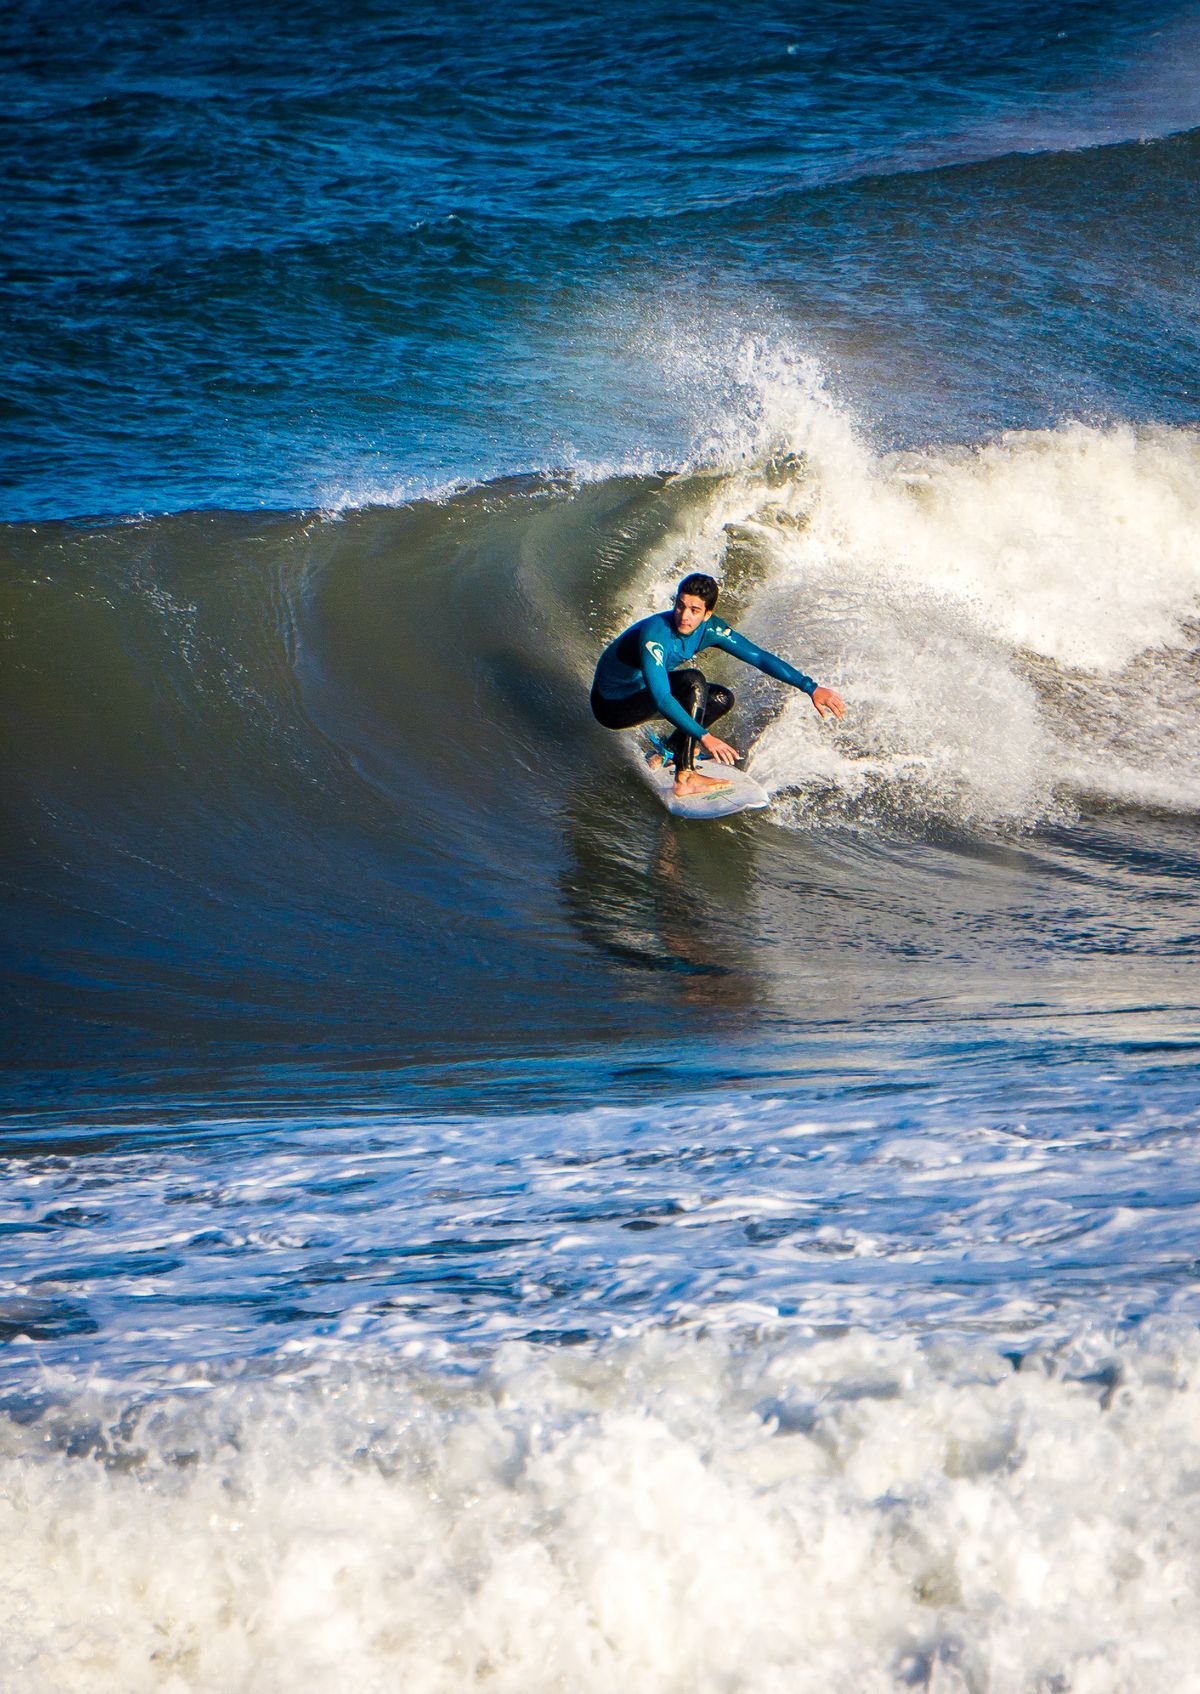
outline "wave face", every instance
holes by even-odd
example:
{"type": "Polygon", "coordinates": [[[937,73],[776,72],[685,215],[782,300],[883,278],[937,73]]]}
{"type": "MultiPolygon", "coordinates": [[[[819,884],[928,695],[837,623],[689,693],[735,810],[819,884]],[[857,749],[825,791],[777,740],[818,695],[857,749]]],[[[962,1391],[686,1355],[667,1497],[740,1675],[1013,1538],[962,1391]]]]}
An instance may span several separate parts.
{"type": "Polygon", "coordinates": [[[1028,964],[1033,924],[1063,958],[1135,953],[1148,979],[1187,947],[1186,897],[1200,797],[1196,714],[1200,447],[1190,430],[1083,427],[1007,436],[982,448],[872,456],[806,366],[760,357],[758,428],[775,453],[727,471],[494,484],[399,508],[265,518],[209,514],[88,528],[10,529],[3,611],[6,632],[8,960],[29,1038],[43,1055],[96,1039],[162,1040],[164,1030],[234,1048],[421,1053],[630,1031],[707,985],[717,1015],[796,1017],[796,984],[862,953],[858,994],[890,1004],[892,951],[914,922],[979,929],[964,951],[969,970],[1001,968],[1011,993],[1028,964]],[[632,744],[593,725],[585,697],[596,652],[627,620],[665,602],[679,573],[698,562],[724,575],[727,611],[750,634],[843,689],[853,707],[843,728],[824,731],[806,703],[731,662],[715,667],[739,692],[735,734],[777,802],[764,828],[703,831],[668,850],[626,756],[632,744]],[[847,903],[813,928],[804,863],[847,903]],[[700,927],[686,919],[689,877],[711,890],[715,908],[700,927]],[[647,858],[664,871],[656,890],[643,880],[647,858]],[[1016,908],[1008,864],[1025,866],[1016,908]]]}

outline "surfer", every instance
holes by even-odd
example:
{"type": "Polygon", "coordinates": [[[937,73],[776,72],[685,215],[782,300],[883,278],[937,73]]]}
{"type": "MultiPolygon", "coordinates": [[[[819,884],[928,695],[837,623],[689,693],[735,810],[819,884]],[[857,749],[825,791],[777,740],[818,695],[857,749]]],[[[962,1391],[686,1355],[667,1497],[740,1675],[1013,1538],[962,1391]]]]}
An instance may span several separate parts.
{"type": "Polygon", "coordinates": [[[729,782],[701,775],[693,768],[698,743],[720,764],[733,765],[739,756],[736,749],[711,733],[710,726],[732,709],[734,695],[727,687],[709,683],[700,670],[678,668],[710,646],[726,651],[768,675],[808,693],[820,717],[842,718],[846,709],[840,696],[760,647],[713,615],[719,592],[715,579],[695,572],[679,583],[672,609],[640,620],[617,637],[605,650],[597,665],[591,692],[591,707],[596,718],[606,729],[629,729],[660,715],[676,726],[668,744],[676,771],[674,795],[682,797],[729,787],[729,782]]]}

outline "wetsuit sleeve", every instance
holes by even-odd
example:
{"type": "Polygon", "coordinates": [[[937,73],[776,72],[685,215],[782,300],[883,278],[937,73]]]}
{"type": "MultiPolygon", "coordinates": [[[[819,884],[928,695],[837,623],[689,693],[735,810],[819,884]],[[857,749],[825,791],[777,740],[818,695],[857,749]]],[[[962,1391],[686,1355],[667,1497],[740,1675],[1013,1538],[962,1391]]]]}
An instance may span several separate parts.
{"type": "Polygon", "coordinates": [[[813,679],[770,652],[759,647],[737,631],[726,625],[713,630],[705,645],[716,646],[775,679],[799,689],[811,696],[818,685],[813,679]]]}
{"type": "Polygon", "coordinates": [[[679,729],[700,740],[707,732],[704,727],[688,714],[671,693],[668,673],[664,663],[662,644],[655,640],[651,632],[642,636],[640,651],[641,665],[646,684],[660,713],[679,729]]]}

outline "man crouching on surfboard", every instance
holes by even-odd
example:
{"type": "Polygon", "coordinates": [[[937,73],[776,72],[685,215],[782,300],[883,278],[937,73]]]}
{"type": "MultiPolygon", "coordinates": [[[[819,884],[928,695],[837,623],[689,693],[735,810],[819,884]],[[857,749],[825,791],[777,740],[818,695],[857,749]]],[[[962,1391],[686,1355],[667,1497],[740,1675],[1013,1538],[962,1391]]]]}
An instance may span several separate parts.
{"type": "Polygon", "coordinates": [[[843,717],[846,708],[840,696],[747,639],[727,624],[711,616],[720,591],[713,577],[694,572],[680,582],[671,612],[656,613],[635,623],[607,647],[598,662],[591,692],[591,706],[596,719],[607,729],[628,729],[661,715],[676,727],[669,742],[676,773],[673,793],[679,798],[730,787],[729,781],[702,776],[694,770],[697,742],[719,763],[732,766],[739,756],[735,749],[709,732],[709,726],[730,711],[735,695],[723,686],[708,683],[701,670],[676,668],[711,646],[726,651],[768,675],[808,693],[819,716],[843,717]]]}

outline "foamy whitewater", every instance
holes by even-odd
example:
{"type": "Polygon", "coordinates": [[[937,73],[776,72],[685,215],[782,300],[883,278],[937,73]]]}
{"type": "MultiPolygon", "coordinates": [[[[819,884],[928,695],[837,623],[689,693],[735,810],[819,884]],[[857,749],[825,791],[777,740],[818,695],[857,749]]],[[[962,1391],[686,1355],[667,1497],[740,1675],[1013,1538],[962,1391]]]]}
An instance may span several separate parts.
{"type": "Polygon", "coordinates": [[[483,1682],[498,1689],[750,1689],[1191,1688],[1195,1683],[1197,1527],[1192,1505],[1200,1446],[1195,1343],[1156,1341],[1134,1348],[1091,1343],[1011,1362],[981,1347],[847,1339],[766,1351],[657,1335],[584,1357],[501,1348],[476,1378],[428,1364],[414,1344],[406,1369],[359,1357],[341,1378],[314,1381],[295,1370],[199,1398],[189,1384],[112,1429],[99,1394],[91,1453],[70,1455],[51,1427],[40,1464],[5,1462],[6,1672],[14,1688],[342,1687],[453,1690],[483,1682]]]}
{"type": "Polygon", "coordinates": [[[5,1071],[0,1160],[0,1689],[18,1694],[463,1694],[1200,1694],[1200,924],[1200,299],[1195,5],[807,6],[491,8],[108,7],[100,18],[19,0],[0,21],[4,312],[0,313],[0,897],[5,1071]],[[639,779],[640,739],[601,731],[586,704],[598,652],[697,568],[720,578],[722,615],[846,697],[844,721],[719,654],[704,664],[737,695],[725,732],[772,795],[770,810],[700,825],[669,818],[639,779]]]}
{"type": "Polygon", "coordinates": [[[219,1159],[188,1136],[171,1152],[93,1158],[85,1181],[61,1157],[9,1163],[4,1182],[32,1276],[13,1350],[36,1367],[3,1424],[4,1674],[12,1688],[421,1687],[708,1689],[1191,1686],[1199,1625],[1193,1600],[1200,1541],[1190,1500],[1200,1468],[1194,1245],[1200,1184],[1193,1133],[1182,1165],[1176,1114],[1155,1125],[1136,1111],[1102,1135],[1036,1099],[1019,1125],[966,1129],[948,1102],[927,1105],[919,1134],[876,1112],[810,1119],[781,1099],[734,1095],[720,1103],[467,1123],[355,1123],[352,1150],[331,1157],[322,1134],[229,1124],[219,1159]],[[107,1341],[94,1352],[79,1321],[85,1300],[107,1341]],[[263,1321],[295,1332],[264,1353],[263,1321]]]}

